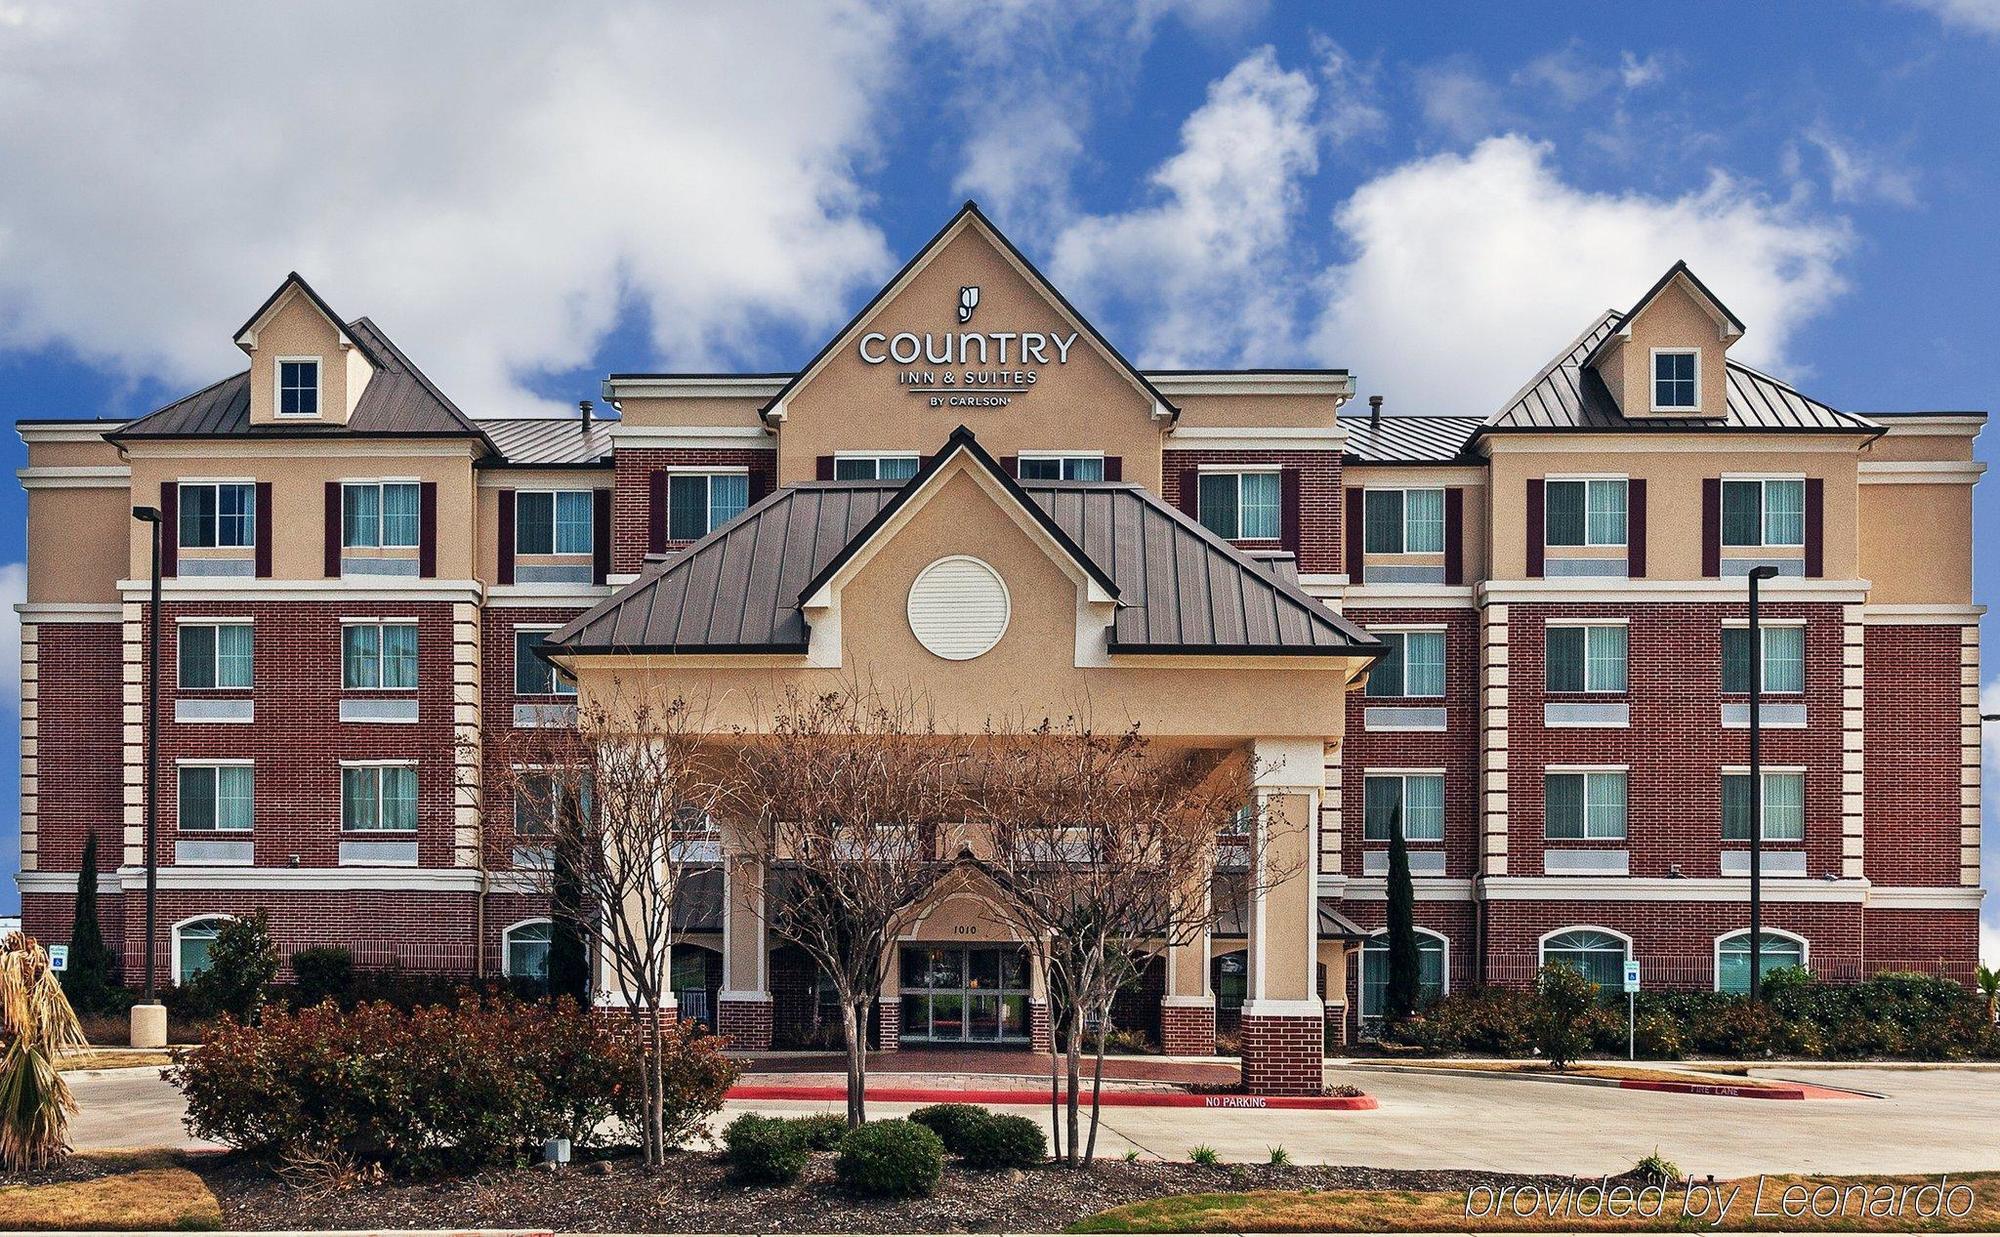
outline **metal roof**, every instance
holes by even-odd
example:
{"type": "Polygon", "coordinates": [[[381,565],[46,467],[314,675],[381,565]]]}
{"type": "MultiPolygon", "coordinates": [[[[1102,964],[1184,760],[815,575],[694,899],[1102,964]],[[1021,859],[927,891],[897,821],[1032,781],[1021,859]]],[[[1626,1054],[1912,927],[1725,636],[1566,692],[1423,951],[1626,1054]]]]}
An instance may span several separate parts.
{"type": "Polygon", "coordinates": [[[1347,462],[1361,464],[1442,463],[1469,460],[1468,444],[1485,419],[1479,415],[1403,414],[1384,414],[1378,418],[1343,418],[1340,424],[1348,436],[1343,453],[1347,462]]]}
{"type": "MultiPolygon", "coordinates": [[[[1277,655],[1377,654],[1380,642],[1298,588],[1283,574],[1255,561],[1137,485],[1105,482],[1017,482],[1005,476],[975,444],[953,438],[1053,529],[1057,540],[1094,576],[1109,581],[1118,600],[1109,643],[1113,652],[1270,654],[1277,655]]],[[[551,636],[548,642],[570,652],[803,652],[809,635],[800,602],[957,452],[948,449],[907,482],[814,482],[780,489],[691,547],[646,569],[640,578],[551,636]]]]}
{"type": "Polygon", "coordinates": [[[360,435],[421,436],[473,436],[492,446],[486,435],[366,317],[347,324],[346,329],[379,364],[346,423],[250,425],[249,371],[238,373],[127,424],[106,437],[114,439],[255,436],[278,437],[360,435]]]}
{"type": "Polygon", "coordinates": [[[1820,431],[1876,433],[1882,428],[1870,421],[1814,400],[1775,378],[1734,361],[1726,361],[1726,414],[1722,417],[1623,416],[1599,374],[1584,363],[1625,318],[1616,311],[1607,311],[1481,427],[1481,433],[1497,430],[1615,430],[1695,432],[1744,431],[1820,431]]]}
{"type": "Polygon", "coordinates": [[[494,444],[508,466],[543,467],[610,466],[613,449],[612,429],[618,421],[594,417],[586,430],[577,415],[550,417],[484,418],[476,422],[494,444]]]}

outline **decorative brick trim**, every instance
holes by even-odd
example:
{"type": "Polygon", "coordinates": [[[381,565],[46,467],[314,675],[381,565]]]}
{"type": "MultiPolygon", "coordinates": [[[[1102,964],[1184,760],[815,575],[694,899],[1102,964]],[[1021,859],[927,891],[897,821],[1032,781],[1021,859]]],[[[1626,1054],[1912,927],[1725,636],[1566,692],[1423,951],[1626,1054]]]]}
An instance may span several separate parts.
{"type": "Polygon", "coordinates": [[[900,1049],[900,1001],[893,996],[876,1002],[876,1021],[873,1049],[879,1052],[894,1052],[900,1049]]]}
{"type": "Polygon", "coordinates": [[[1850,603],[1842,610],[1842,679],[1841,870],[1844,878],[1862,878],[1865,874],[1864,847],[1865,801],[1864,752],[1865,702],[1865,630],[1862,605],[1850,603]]]}
{"type": "Polygon", "coordinates": [[[1345,1047],[1350,1041],[1348,1014],[1348,1007],[1346,1003],[1329,1000],[1325,1005],[1324,1024],[1324,1042],[1328,1045],[1345,1047]]]}
{"type": "Polygon", "coordinates": [[[774,1026],[774,1004],[768,997],[760,1000],[723,999],[718,1002],[717,1031],[728,1040],[731,1048],[737,1051],[769,1051],[772,1042],[774,1026]]]}
{"type": "Polygon", "coordinates": [[[1249,1093],[1266,1095],[1319,1095],[1325,1090],[1323,1070],[1325,1025],[1323,1017],[1245,1015],[1240,1020],[1244,1086],[1249,1093]]]}
{"type": "Polygon", "coordinates": [[[1047,1053],[1053,1050],[1052,1026],[1048,1002],[1029,999],[1028,1007],[1031,1050],[1038,1053],[1047,1053]]]}
{"type": "Polygon", "coordinates": [[[1166,1055],[1187,1056],[1209,1056],[1216,1052],[1216,1012],[1213,1003],[1205,1005],[1167,1005],[1161,1009],[1161,1049],[1166,1055]]]}
{"type": "Polygon", "coordinates": [[[1330,742],[1325,745],[1324,766],[1324,792],[1321,798],[1318,861],[1318,872],[1331,874],[1342,872],[1342,799],[1343,777],[1342,749],[1339,743],[1330,742]]]}
{"type": "Polygon", "coordinates": [[[452,691],[454,756],[453,861],[457,867],[479,867],[483,835],[482,626],[480,608],[472,603],[457,603],[452,608],[453,672],[452,691]]]}
{"type": "Polygon", "coordinates": [[[1508,640],[1509,606],[1489,605],[1484,610],[1484,637],[1481,643],[1480,665],[1482,734],[1480,764],[1484,828],[1480,870],[1484,875],[1501,876],[1508,873],[1508,640]]]}
{"type": "Polygon", "coordinates": [[[1960,799],[1960,885],[1977,888],[1981,883],[1982,727],[1980,710],[1981,664],[1978,625],[1970,624],[1961,627],[1961,705],[1962,709],[1960,799]]]}
{"type": "Polygon", "coordinates": [[[121,606],[122,665],[124,858],[125,866],[143,866],[145,841],[144,820],[145,732],[143,636],[144,605],[132,601],[121,606]]]}
{"type": "Polygon", "coordinates": [[[20,629],[20,770],[19,775],[20,871],[35,871],[38,866],[38,824],[39,626],[23,622],[20,629]]]}

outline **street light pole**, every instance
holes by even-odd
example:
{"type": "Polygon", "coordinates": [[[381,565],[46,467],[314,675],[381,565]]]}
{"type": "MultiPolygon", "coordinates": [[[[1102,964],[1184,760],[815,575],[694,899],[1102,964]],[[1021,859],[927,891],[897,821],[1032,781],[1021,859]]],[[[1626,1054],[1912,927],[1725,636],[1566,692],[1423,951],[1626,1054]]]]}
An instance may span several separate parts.
{"type": "Polygon", "coordinates": [[[1777,567],[1761,564],[1748,572],[1748,637],[1750,650],[1749,701],[1750,832],[1749,846],[1750,889],[1749,996],[1753,1002],[1761,1000],[1761,832],[1762,828],[1761,695],[1762,654],[1760,615],[1760,582],[1778,576],[1777,567]]]}
{"type": "Polygon", "coordinates": [[[166,1036],[165,1013],[156,996],[157,885],[158,714],[164,520],[157,507],[134,506],[133,517],[151,527],[151,573],[146,680],[144,807],[145,917],[144,1001],[132,1009],[131,1040],[134,1047],[164,1046],[166,1036]]]}

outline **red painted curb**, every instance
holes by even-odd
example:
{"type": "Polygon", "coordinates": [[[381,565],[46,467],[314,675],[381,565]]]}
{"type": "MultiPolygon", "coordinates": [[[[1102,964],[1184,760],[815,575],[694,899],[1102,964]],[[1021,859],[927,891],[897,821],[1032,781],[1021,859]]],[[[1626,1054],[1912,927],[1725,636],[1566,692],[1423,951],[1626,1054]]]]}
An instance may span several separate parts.
{"type": "Polygon", "coordinates": [[[1740,1086],[1725,1084],[1688,1083],[1625,1079],[1619,1081],[1620,1089],[1744,1098],[1779,1100],[1804,1100],[1810,1098],[1805,1088],[1778,1086],[1740,1086]]]}
{"type": "MultiPolygon", "coordinates": [[[[1358,1111],[1378,1108],[1373,1096],[1275,1096],[1174,1092],[1116,1091],[1100,1093],[1101,1106],[1197,1108],[1223,1110],[1255,1110],[1286,1109],[1324,1111],[1358,1111]]],[[[872,1087],[865,1092],[869,1100],[899,1103],[965,1103],[1000,1106],[1043,1106],[1052,1102],[1048,1091],[872,1087]]],[[[735,1100],[780,1100],[837,1101],[846,1099],[845,1087],[768,1084],[732,1086],[726,1097],[735,1100]]]]}

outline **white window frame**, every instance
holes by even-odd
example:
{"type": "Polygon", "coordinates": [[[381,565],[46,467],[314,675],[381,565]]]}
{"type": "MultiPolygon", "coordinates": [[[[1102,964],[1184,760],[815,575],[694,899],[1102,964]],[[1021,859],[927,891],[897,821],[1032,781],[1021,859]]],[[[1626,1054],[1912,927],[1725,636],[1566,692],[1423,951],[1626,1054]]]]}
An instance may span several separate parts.
{"type": "Polygon", "coordinates": [[[524,919],[508,925],[501,931],[501,962],[503,978],[515,978],[511,964],[511,938],[516,931],[530,926],[548,925],[553,936],[553,919],[548,916],[539,916],[524,919]]]}
{"type": "MultiPolygon", "coordinates": [[[[233,692],[254,690],[255,682],[254,656],[255,652],[254,618],[249,616],[208,617],[204,616],[180,616],[175,619],[176,631],[174,666],[176,692],[233,692]],[[244,685],[199,687],[186,684],[181,677],[182,642],[187,628],[216,628],[237,626],[252,628],[252,682],[244,685]]],[[[216,660],[219,669],[220,660],[219,651],[216,660]]],[[[219,632],[217,638],[219,650],[219,632]]]]}
{"type": "Polygon", "coordinates": [[[1237,499],[1236,506],[1236,535],[1223,538],[1230,541],[1282,542],[1285,534],[1282,465],[1275,463],[1245,463],[1241,464],[1205,464],[1198,466],[1195,499],[1196,522],[1206,529],[1207,525],[1202,518],[1200,488],[1201,478],[1213,475],[1229,475],[1236,478],[1237,499]],[[1279,477],[1278,502],[1278,531],[1273,537],[1242,537],[1242,514],[1241,479],[1247,475],[1269,475],[1279,477]]]}
{"type": "Polygon", "coordinates": [[[255,550],[257,543],[257,480],[250,477],[228,477],[206,478],[181,478],[176,482],[175,501],[175,541],[177,549],[223,551],[239,554],[255,550]],[[189,523],[183,516],[182,502],[186,491],[203,488],[218,490],[215,501],[217,538],[215,543],[210,545],[191,545],[185,539],[189,523]],[[219,490],[221,486],[247,487],[251,496],[251,514],[246,541],[240,545],[222,545],[219,538],[221,518],[219,490]]]}
{"type": "Polygon", "coordinates": [[[1563,696],[1578,694],[1629,695],[1631,676],[1631,645],[1628,616],[1592,617],[1567,616],[1559,618],[1550,618],[1545,621],[1543,686],[1545,694],[1563,696]],[[1549,632],[1559,629],[1585,629],[1584,666],[1585,681],[1581,692],[1551,691],[1547,688],[1547,640],[1549,632]],[[1595,686],[1591,684],[1588,628],[1624,627],[1627,631],[1625,654],[1625,687],[1618,689],[1595,686]]]}
{"type": "MultiPolygon", "coordinates": [[[[414,759],[391,758],[387,759],[360,759],[339,761],[340,779],[340,817],[339,832],[343,837],[374,838],[416,839],[421,832],[421,781],[416,785],[417,795],[412,808],[419,816],[409,829],[378,827],[371,829],[349,829],[346,823],[346,772],[351,769],[371,769],[406,768],[414,775],[418,774],[419,761],[414,759]]],[[[383,820],[383,782],[378,773],[375,783],[376,814],[378,821],[383,820]]]]}
{"type": "MultiPolygon", "coordinates": [[[[1067,471],[1069,461],[1095,461],[1099,464],[1100,480],[1102,479],[1102,466],[1106,457],[1103,451],[1079,450],[1024,450],[1015,458],[1024,463],[1028,461],[1058,461],[1059,473],[1067,471]]],[[[1066,476],[1059,476],[1056,480],[1075,480],[1066,476]]],[[[1282,523],[1282,510],[1279,517],[1282,523]]],[[[1024,474],[1020,479],[1027,479],[1024,474]]]]}
{"type": "Polygon", "coordinates": [[[1701,349],[1682,347],[1654,347],[1650,352],[1648,380],[1649,386],[1649,403],[1652,413],[1667,413],[1702,412],[1702,362],[1701,349]],[[1694,357],[1693,393],[1695,402],[1689,404],[1661,405],[1658,400],[1659,386],[1658,359],[1664,355],[1681,356],[1685,355],[1694,357]]]}
{"type": "Polygon", "coordinates": [[[1628,842],[1630,838],[1631,783],[1629,766],[1616,764],[1549,764],[1542,769],[1544,784],[1543,790],[1544,842],[1565,843],[1588,842],[1628,842]],[[1582,800],[1583,814],[1581,835],[1577,837],[1558,837],[1549,835],[1546,778],[1551,776],[1580,775],[1585,779],[1582,800]],[[1616,837],[1591,835],[1589,783],[1590,775],[1621,774],[1625,782],[1624,831],[1616,837]]]}
{"type": "Polygon", "coordinates": [[[341,641],[339,657],[342,692],[413,692],[419,689],[421,678],[421,633],[419,620],[414,617],[341,617],[341,641]],[[417,636],[419,653],[418,668],[418,681],[408,686],[386,686],[381,682],[385,643],[381,629],[392,626],[418,629],[417,636]],[[378,681],[374,687],[350,686],[346,680],[346,635],[349,630],[357,627],[373,627],[377,629],[376,674],[378,681]]]}
{"type": "MultiPolygon", "coordinates": [[[[1804,618],[1790,616],[1778,618],[1760,618],[1759,628],[1764,632],[1782,628],[1800,630],[1800,688],[1795,691],[1774,689],[1759,681],[1759,694],[1764,697],[1777,696],[1789,699],[1804,699],[1807,679],[1807,629],[1810,622],[1804,618]]],[[[1747,618],[1724,618],[1720,630],[1747,630],[1749,625],[1747,618]]],[[[1758,667],[1760,680],[1767,675],[1773,660],[1767,655],[1767,649],[1759,648],[1758,667]]],[[[1722,686],[1720,680],[1723,660],[1719,644],[1718,669],[1718,686],[1722,694],[1732,696],[1747,695],[1748,689],[1732,690],[1722,686]]],[[[1760,645],[1769,636],[1759,634],[1760,645]]]]}
{"type": "Polygon", "coordinates": [[[1628,962],[1635,958],[1633,937],[1629,934],[1600,924],[1580,923],[1566,925],[1544,933],[1538,940],[1538,967],[1547,965],[1547,944],[1555,938],[1569,933],[1586,931],[1602,933],[1622,941],[1624,945],[1624,960],[1628,962]]]}
{"type": "Polygon", "coordinates": [[[324,417],[326,393],[325,380],[326,367],[323,357],[315,355],[274,356],[272,375],[272,411],[274,418],[298,420],[316,420],[324,417]],[[285,364],[308,364],[313,367],[314,379],[315,410],[311,413],[283,411],[285,387],[283,382],[285,364]]]}
{"type": "MultiPolygon", "coordinates": [[[[915,471],[921,471],[922,457],[919,452],[887,450],[879,451],[854,450],[834,452],[835,480],[884,480],[880,475],[880,463],[885,460],[912,461],[917,465],[915,471]],[[875,464],[875,476],[868,478],[840,478],[838,466],[842,461],[868,460],[875,464]]],[[[717,469],[717,473],[736,472],[748,472],[742,469],[717,469]]],[[[703,470],[689,469],[674,470],[691,475],[703,470]]],[[[888,480],[904,480],[900,478],[888,478],[888,480]]],[[[711,520],[713,511],[711,498],[711,520]]]]}
{"type": "MultiPolygon", "coordinates": [[[[1442,767],[1374,767],[1362,769],[1363,802],[1362,807],[1362,835],[1364,844],[1387,844],[1390,838],[1369,838],[1367,816],[1367,781],[1377,778],[1386,779],[1395,778],[1403,781],[1402,800],[1407,804],[1407,784],[1410,777],[1438,778],[1444,784],[1443,789],[1448,790],[1446,770],[1442,767]]],[[[1406,845],[1441,846],[1445,844],[1449,821],[1441,816],[1439,837],[1433,838],[1413,838],[1405,831],[1406,845]]],[[[1448,795],[1441,795],[1440,806],[1443,817],[1448,817],[1449,805],[1448,795]]]]}
{"type": "MultiPolygon", "coordinates": [[[[1760,769],[1759,800],[1760,843],[1799,846],[1805,845],[1805,780],[1808,775],[1808,767],[1801,765],[1762,765],[1760,769]],[[1775,837],[1767,832],[1770,818],[1768,795],[1769,780],[1775,777],[1796,777],[1800,779],[1802,813],[1800,838],[1775,837]]],[[[1720,778],[1748,777],[1752,774],[1748,765],[1740,766],[1724,766],[1720,771],[1720,778]]],[[[1723,845],[1748,844],[1749,838],[1730,838],[1725,835],[1721,839],[1723,845]]]]}
{"type": "Polygon", "coordinates": [[[550,662],[552,691],[542,693],[524,693],[519,690],[519,679],[521,652],[519,638],[523,633],[540,635],[559,630],[561,625],[549,624],[515,624],[512,629],[514,634],[512,649],[515,662],[510,690],[516,698],[538,698],[548,696],[561,696],[573,699],[578,695],[576,681],[550,662]],[[556,685],[566,680],[569,685],[567,690],[556,690],[556,685]]]}
{"type": "Polygon", "coordinates": [[[1608,549],[1629,547],[1631,530],[1630,524],[1631,478],[1623,474],[1567,474],[1544,477],[1544,509],[1543,532],[1545,550],[1608,549]],[[1547,500],[1546,491],[1548,486],[1559,483],[1576,483],[1584,485],[1584,539],[1581,545],[1556,544],[1548,541],[1547,500]],[[1626,507],[1624,538],[1616,542],[1593,540],[1590,532],[1591,486],[1617,482],[1625,487],[1626,507]]]}
{"type": "Polygon", "coordinates": [[[1718,495],[1718,541],[1725,557],[1736,551],[1736,557],[1773,550],[1803,551],[1806,539],[1804,512],[1804,493],[1808,479],[1803,473],[1757,473],[1753,474],[1723,474],[1718,495]],[[1754,483],[1760,486],[1758,517],[1759,541],[1755,544],[1737,544],[1726,541],[1727,518],[1725,494],[1730,483],[1754,483]],[[1772,542],[1768,540],[1768,484],[1773,483],[1798,483],[1801,487],[1801,536],[1798,542],[1772,542]]]}
{"type": "Polygon", "coordinates": [[[346,478],[341,480],[341,547],[343,551],[402,550],[415,550],[420,548],[423,539],[422,516],[422,479],[415,477],[382,477],[378,478],[346,478]],[[384,515],[384,488],[389,486],[407,486],[416,489],[418,500],[417,530],[415,540],[408,542],[388,543],[385,536],[386,522],[384,515]],[[372,489],[376,491],[373,544],[351,543],[347,540],[349,520],[347,508],[347,492],[349,488],[372,489]]]}
{"type": "MultiPolygon", "coordinates": [[[[1371,932],[1363,942],[1356,961],[1356,994],[1357,1016],[1363,1019],[1382,1017],[1382,1011],[1371,1011],[1366,1008],[1367,986],[1365,975],[1366,955],[1370,946],[1380,940],[1382,949],[1387,950],[1388,931],[1384,928],[1371,932]]],[[[1434,929],[1413,925],[1413,933],[1420,937],[1428,937],[1438,942],[1442,955],[1440,998],[1450,995],[1452,977],[1451,940],[1449,936],[1434,929]]]]}
{"type": "Polygon", "coordinates": [[[594,555],[596,548],[596,490],[549,486],[516,490],[514,518],[514,540],[517,556],[568,558],[587,558],[594,555]],[[558,518],[560,495],[584,495],[591,510],[591,520],[586,526],[588,544],[582,551],[559,549],[559,523],[558,518]],[[530,551],[521,548],[522,498],[549,495],[551,507],[550,531],[551,535],[550,549],[546,551],[530,551]]]}
{"type": "MultiPolygon", "coordinates": [[[[180,758],[175,760],[175,814],[174,831],[202,837],[252,837],[256,830],[256,804],[254,778],[255,760],[250,758],[200,757],[196,758],[180,758]],[[190,768],[212,769],[231,768],[248,768],[252,770],[251,825],[246,828],[224,827],[218,824],[215,828],[190,830],[184,825],[185,816],[181,782],[181,771],[190,768]]],[[[220,781],[218,776],[217,783],[216,815],[219,821],[219,799],[220,781]]]]}
{"type": "Polygon", "coordinates": [[[1368,625],[1367,630],[1376,635],[1397,635],[1405,637],[1403,652],[1403,690],[1399,695],[1369,696],[1363,691],[1364,699],[1386,700],[1409,699],[1442,701],[1447,694],[1451,680],[1448,625],[1443,624],[1399,624],[1368,625]],[[1407,637],[1412,634],[1441,636],[1443,643],[1443,660],[1444,683],[1439,692],[1428,694],[1415,694],[1408,691],[1409,680],[1407,651],[1408,647],[1407,637]]]}
{"type": "Polygon", "coordinates": [[[234,922],[239,916],[218,912],[210,912],[191,916],[172,925],[170,929],[170,961],[172,981],[176,987],[181,986],[182,940],[183,930],[196,924],[210,922],[234,922]]]}
{"type": "MultiPolygon", "coordinates": [[[[1746,925],[1720,933],[1713,939],[1712,956],[1712,991],[1721,992],[1721,948],[1723,943],[1737,936],[1749,937],[1750,928],[1746,925]]],[[[1799,946],[1799,965],[1810,971],[1810,940],[1800,934],[1763,924],[1761,928],[1762,933],[1776,936],[1796,942],[1799,946]]]]}
{"type": "Polygon", "coordinates": [[[1363,553],[1380,555],[1441,554],[1446,552],[1447,532],[1441,524],[1439,548],[1435,550],[1410,550],[1408,534],[1410,525],[1408,503],[1408,494],[1413,491],[1434,492],[1440,496],[1440,517],[1443,521],[1445,497],[1450,487],[1438,485],[1364,486],[1361,515],[1363,523],[1363,553]],[[1366,515],[1370,494],[1396,493],[1401,496],[1402,512],[1400,548],[1393,551],[1368,549],[1366,515]]]}

